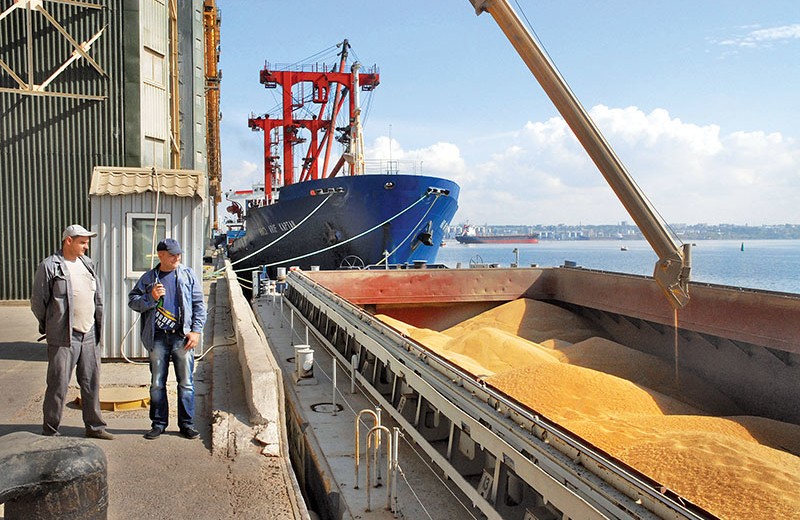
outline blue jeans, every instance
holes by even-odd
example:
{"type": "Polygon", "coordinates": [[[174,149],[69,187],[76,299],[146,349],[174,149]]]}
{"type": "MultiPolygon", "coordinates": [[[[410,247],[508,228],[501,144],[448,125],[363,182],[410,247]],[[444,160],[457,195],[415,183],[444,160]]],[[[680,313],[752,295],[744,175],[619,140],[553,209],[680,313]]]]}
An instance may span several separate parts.
{"type": "Polygon", "coordinates": [[[169,369],[170,359],[173,363],[178,387],[178,424],[181,429],[193,427],[194,405],[193,373],[194,365],[194,350],[184,350],[185,337],[179,334],[167,334],[156,330],[154,338],[154,344],[149,356],[151,376],[150,397],[150,417],[153,428],[166,429],[169,421],[169,412],[166,385],[169,369]]]}

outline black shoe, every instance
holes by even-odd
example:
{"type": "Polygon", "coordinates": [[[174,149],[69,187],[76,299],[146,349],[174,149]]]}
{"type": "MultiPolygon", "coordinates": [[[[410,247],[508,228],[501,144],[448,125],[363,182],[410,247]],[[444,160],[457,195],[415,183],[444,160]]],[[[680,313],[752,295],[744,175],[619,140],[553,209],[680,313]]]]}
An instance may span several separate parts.
{"type": "Polygon", "coordinates": [[[199,437],[199,432],[192,427],[185,427],[180,429],[180,434],[189,439],[195,439],[199,437]]]}
{"type": "Polygon", "coordinates": [[[96,431],[90,430],[86,430],[86,437],[89,438],[99,439],[106,440],[113,440],[115,436],[105,430],[100,430],[96,431]]]}
{"type": "Polygon", "coordinates": [[[151,430],[144,434],[144,438],[147,439],[152,440],[158,438],[163,432],[163,430],[157,427],[153,427],[151,430]]]}
{"type": "Polygon", "coordinates": [[[58,437],[62,435],[57,431],[43,431],[42,434],[44,436],[58,437]]]}

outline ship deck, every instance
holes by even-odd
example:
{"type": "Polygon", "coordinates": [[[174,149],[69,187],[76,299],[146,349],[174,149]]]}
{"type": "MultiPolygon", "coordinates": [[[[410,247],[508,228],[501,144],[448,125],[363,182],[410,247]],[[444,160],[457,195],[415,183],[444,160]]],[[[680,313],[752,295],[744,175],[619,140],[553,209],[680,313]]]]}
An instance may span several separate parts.
{"type": "MultiPolygon", "coordinates": [[[[287,404],[287,427],[290,445],[294,448],[293,465],[311,510],[325,510],[323,518],[358,518],[363,519],[400,518],[482,518],[455,486],[445,480],[408,436],[399,436],[399,475],[396,481],[396,516],[387,506],[388,484],[386,470],[386,436],[382,440],[379,461],[381,481],[379,486],[374,483],[367,497],[366,472],[366,434],[375,423],[369,413],[360,414],[360,458],[357,490],[355,471],[355,417],[363,410],[374,411],[380,406],[357,385],[351,392],[351,375],[340,365],[334,370],[334,359],[299,314],[279,295],[271,294],[255,300],[253,308],[282,372],[287,404]],[[309,345],[313,350],[313,376],[305,378],[297,378],[294,347],[299,345],[309,345]],[[333,382],[336,377],[335,397],[333,382]]],[[[398,425],[384,412],[381,416],[382,425],[392,430],[398,425]]]]}

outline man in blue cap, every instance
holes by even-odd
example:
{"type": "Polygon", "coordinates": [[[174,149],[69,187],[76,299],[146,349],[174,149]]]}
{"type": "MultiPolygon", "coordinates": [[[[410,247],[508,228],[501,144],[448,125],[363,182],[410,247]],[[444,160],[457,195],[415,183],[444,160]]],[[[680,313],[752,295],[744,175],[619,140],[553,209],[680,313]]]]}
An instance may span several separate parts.
{"type": "Polygon", "coordinates": [[[167,238],[157,244],[157,253],[160,263],[142,275],[129,293],[129,308],[141,313],[141,340],[149,355],[151,376],[150,399],[151,430],[143,436],[147,439],[157,439],[168,427],[169,413],[166,386],[170,360],[173,362],[178,386],[178,424],[180,432],[185,438],[194,439],[200,436],[194,425],[194,390],[193,386],[194,348],[198,345],[201,332],[206,320],[206,309],[203,297],[202,285],[192,269],[181,264],[182,248],[177,240],[167,238]]]}

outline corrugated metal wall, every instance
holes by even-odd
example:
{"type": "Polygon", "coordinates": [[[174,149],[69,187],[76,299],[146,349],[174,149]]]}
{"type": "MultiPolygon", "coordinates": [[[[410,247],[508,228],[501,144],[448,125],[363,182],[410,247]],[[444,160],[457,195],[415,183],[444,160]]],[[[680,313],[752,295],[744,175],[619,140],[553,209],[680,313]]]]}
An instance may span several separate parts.
{"type": "Polygon", "coordinates": [[[170,165],[169,141],[170,137],[169,104],[169,88],[168,83],[169,71],[168,8],[163,0],[141,0],[141,17],[140,22],[142,60],[141,61],[141,81],[142,155],[142,166],[166,167],[170,165]]]}
{"type": "MultiPolygon", "coordinates": [[[[0,300],[23,300],[29,298],[31,280],[39,262],[60,247],[60,231],[71,222],[90,226],[88,187],[94,166],[167,166],[169,161],[168,66],[168,4],[163,0],[94,0],[102,9],[44,1],[43,6],[77,42],[85,42],[105,26],[105,30],[88,53],[107,74],[102,76],[84,58],[74,62],[46,90],[106,97],[101,100],[23,95],[18,92],[0,91],[0,225],[5,232],[0,234],[0,300]]],[[[31,13],[34,83],[41,84],[72,55],[73,48],[58,30],[39,13],[31,13]]],[[[205,134],[204,111],[192,106],[200,103],[204,81],[193,76],[182,78],[181,94],[189,102],[181,107],[182,132],[190,137],[183,150],[194,168],[205,170],[205,144],[198,136],[205,134]]],[[[16,9],[0,22],[0,58],[24,81],[28,82],[28,9],[16,9]]],[[[203,61],[195,55],[198,34],[202,38],[202,0],[182,0],[179,15],[179,40],[187,39],[186,59],[192,66],[203,61]]],[[[18,89],[17,82],[4,70],[0,69],[0,89],[18,89]]],[[[0,13],[12,6],[15,0],[0,0],[0,13]]]]}
{"type": "MultiPolygon", "coordinates": [[[[33,274],[39,262],[60,247],[60,231],[71,222],[90,226],[88,189],[93,167],[97,165],[139,165],[139,147],[132,149],[128,137],[132,134],[139,140],[138,95],[130,97],[130,87],[139,83],[138,54],[131,55],[126,49],[138,47],[137,31],[122,31],[129,19],[138,20],[138,2],[110,0],[101,3],[106,7],[100,10],[45,1],[44,8],[79,42],[86,41],[105,26],[105,32],[94,44],[89,53],[106,72],[105,78],[83,59],[71,64],[46,90],[106,96],[102,101],[26,95],[0,91],[0,228],[0,300],[28,299],[33,274]]],[[[73,49],[64,37],[39,12],[31,15],[33,32],[34,83],[41,84],[69,57],[73,49]]],[[[24,80],[28,80],[27,9],[16,9],[0,23],[0,58],[24,80]]],[[[0,87],[16,89],[17,84],[10,75],[0,70],[0,87]]],[[[0,12],[14,4],[13,0],[0,0],[0,12]]]]}
{"type": "MultiPolygon", "coordinates": [[[[148,357],[140,341],[139,324],[133,325],[140,315],[127,307],[127,295],[138,279],[138,275],[130,278],[125,271],[129,254],[126,232],[126,217],[128,213],[154,213],[156,208],[156,193],[149,192],[144,194],[116,196],[93,196],[91,201],[93,226],[100,234],[94,241],[92,257],[97,263],[103,288],[106,316],[102,355],[104,359],[122,357],[122,348],[128,358],[148,357]]],[[[178,197],[161,194],[158,211],[160,216],[171,215],[171,227],[166,235],[177,239],[185,248],[182,263],[194,269],[198,278],[202,277],[202,258],[205,241],[205,206],[199,197],[178,197]]]]}

